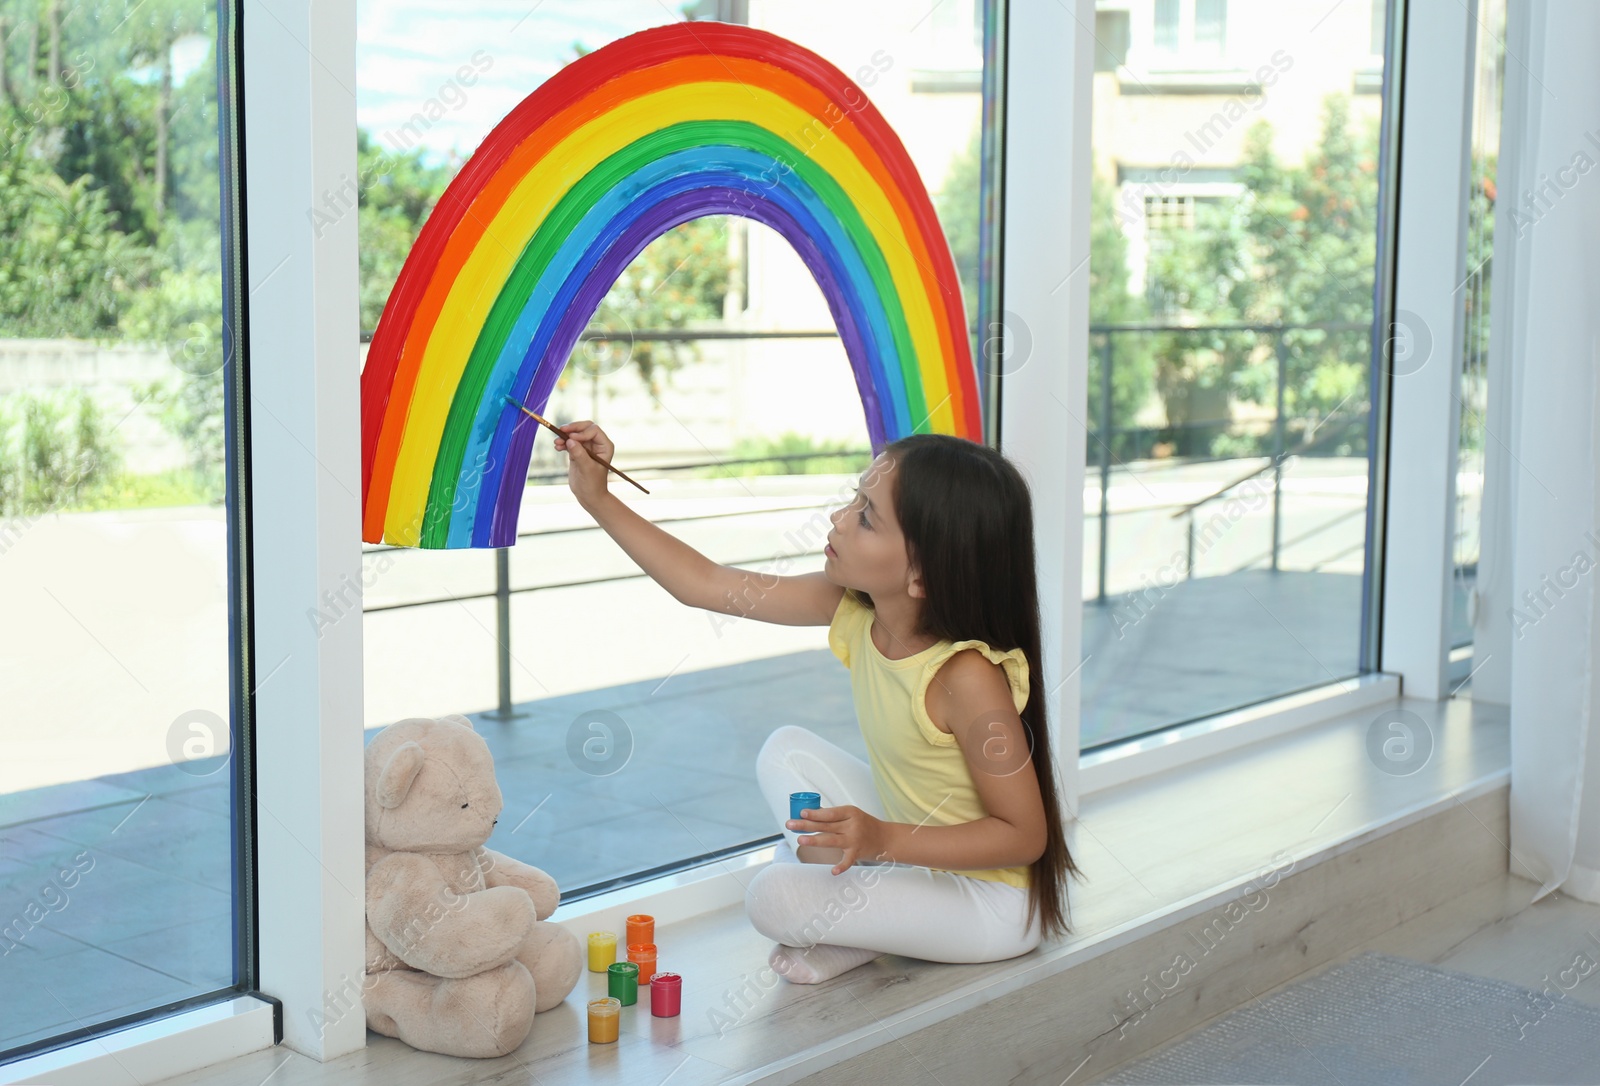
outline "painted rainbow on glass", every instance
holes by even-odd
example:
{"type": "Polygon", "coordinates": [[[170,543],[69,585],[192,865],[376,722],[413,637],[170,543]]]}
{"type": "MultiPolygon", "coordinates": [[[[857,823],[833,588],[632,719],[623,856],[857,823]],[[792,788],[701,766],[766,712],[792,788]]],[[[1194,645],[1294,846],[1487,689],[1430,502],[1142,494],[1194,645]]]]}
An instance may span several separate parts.
{"type": "Polygon", "coordinates": [[[505,399],[542,412],[566,359],[610,286],[649,242],[679,224],[705,215],[736,214],[764,223],[791,243],[821,287],[852,367],[873,451],[906,434],[938,431],[982,441],[981,405],[957,273],[927,191],[899,139],[855,83],[819,56],[771,33],[730,23],[674,23],[624,37],[569,64],[527,97],[492,131],[447,187],[411,249],[375,330],[362,377],[363,540],[426,548],[512,546],[533,442],[541,428],[505,399]]]}

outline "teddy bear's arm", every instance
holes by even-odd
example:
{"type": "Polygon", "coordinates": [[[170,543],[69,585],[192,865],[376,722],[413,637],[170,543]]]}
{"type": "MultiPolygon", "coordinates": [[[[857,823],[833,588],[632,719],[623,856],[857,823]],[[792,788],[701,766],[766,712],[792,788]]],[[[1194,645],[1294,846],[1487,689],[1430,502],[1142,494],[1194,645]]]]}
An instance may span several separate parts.
{"type": "Polygon", "coordinates": [[[537,918],[529,894],[506,886],[461,894],[452,892],[435,863],[419,854],[393,853],[373,866],[367,877],[367,917],[374,934],[393,954],[415,969],[446,978],[471,976],[514,958],[537,918]]]}
{"type": "Polygon", "coordinates": [[[514,886],[525,890],[534,902],[538,919],[547,919],[555,910],[559,903],[559,889],[554,879],[543,870],[484,846],[478,846],[478,858],[488,886],[514,886]]]}

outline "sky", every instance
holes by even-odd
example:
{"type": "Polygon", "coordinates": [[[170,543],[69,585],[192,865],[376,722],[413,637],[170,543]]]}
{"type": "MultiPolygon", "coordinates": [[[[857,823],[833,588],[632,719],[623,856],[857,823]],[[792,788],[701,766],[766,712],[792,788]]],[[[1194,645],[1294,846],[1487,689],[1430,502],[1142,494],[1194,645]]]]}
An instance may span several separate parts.
{"type": "Polygon", "coordinates": [[[409,140],[425,148],[431,159],[444,160],[453,149],[464,160],[498,121],[561,66],[575,58],[574,41],[593,49],[631,32],[680,19],[678,0],[458,0],[446,6],[435,0],[357,0],[357,120],[386,148],[399,151],[409,140]],[[418,136],[400,129],[433,99],[443,114],[418,136]],[[459,76],[458,69],[472,63],[482,70],[469,87],[459,76]]]}

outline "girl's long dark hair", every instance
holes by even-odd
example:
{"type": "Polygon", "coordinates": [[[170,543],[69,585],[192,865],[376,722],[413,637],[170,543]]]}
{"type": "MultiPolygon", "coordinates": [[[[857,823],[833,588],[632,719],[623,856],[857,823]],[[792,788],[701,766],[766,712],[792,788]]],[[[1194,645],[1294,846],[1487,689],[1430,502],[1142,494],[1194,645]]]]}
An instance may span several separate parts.
{"type": "MultiPolygon", "coordinates": [[[[1047,842],[1044,853],[1031,864],[1027,925],[1039,914],[1044,937],[1070,933],[1067,874],[1083,878],[1066,847],[1042,686],[1041,636],[1031,496],[1026,480],[1010,461],[989,446],[947,434],[913,434],[893,442],[884,449],[886,474],[892,476],[895,512],[907,543],[909,560],[920,569],[926,593],[915,634],[955,641],[975,638],[1000,651],[1021,647],[1029,665],[1030,695],[1020,715],[1029,743],[1046,816],[1047,842]]],[[[856,593],[870,607],[870,596],[856,593]]]]}

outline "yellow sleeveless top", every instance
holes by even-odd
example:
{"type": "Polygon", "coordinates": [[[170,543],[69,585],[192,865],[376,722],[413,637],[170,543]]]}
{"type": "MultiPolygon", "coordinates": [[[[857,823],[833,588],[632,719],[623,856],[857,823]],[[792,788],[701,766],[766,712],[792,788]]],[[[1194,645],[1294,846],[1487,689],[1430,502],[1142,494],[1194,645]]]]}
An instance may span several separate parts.
{"type": "MultiPolygon", "coordinates": [[[[988,817],[955,736],[939,729],[926,713],[925,692],[937,670],[955,653],[971,647],[1003,667],[1019,714],[1029,695],[1028,665],[1022,648],[999,652],[980,640],[942,641],[903,659],[888,659],[873,643],[870,632],[875,614],[846,591],[829,626],[829,647],[850,671],[853,697],[876,788],[888,821],[916,825],[954,825],[988,817]]],[[[953,873],[1025,888],[1031,884],[1028,865],[953,873]]]]}

